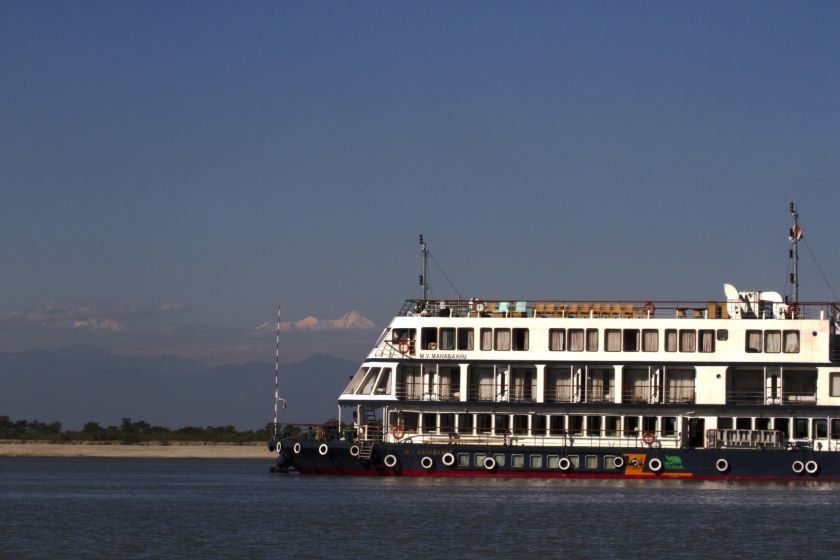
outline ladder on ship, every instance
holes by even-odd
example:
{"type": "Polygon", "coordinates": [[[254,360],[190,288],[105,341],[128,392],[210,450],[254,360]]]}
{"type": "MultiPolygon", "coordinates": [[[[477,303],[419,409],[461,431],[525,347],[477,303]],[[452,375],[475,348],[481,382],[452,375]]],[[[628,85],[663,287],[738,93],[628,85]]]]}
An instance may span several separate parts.
{"type": "Polygon", "coordinates": [[[374,447],[377,441],[381,441],[383,433],[381,424],[378,424],[375,409],[364,407],[361,411],[363,428],[360,440],[360,446],[359,459],[370,460],[374,447]]]}
{"type": "Polygon", "coordinates": [[[360,449],[358,457],[359,459],[368,460],[370,459],[376,442],[369,440],[365,440],[361,442],[360,449]]]}

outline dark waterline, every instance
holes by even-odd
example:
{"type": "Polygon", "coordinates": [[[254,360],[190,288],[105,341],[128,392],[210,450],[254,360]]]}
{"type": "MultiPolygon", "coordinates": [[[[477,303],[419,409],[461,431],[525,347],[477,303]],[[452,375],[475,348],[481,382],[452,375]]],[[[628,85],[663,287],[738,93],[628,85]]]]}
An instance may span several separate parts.
{"type": "Polygon", "coordinates": [[[810,483],[776,484],[669,481],[619,481],[314,477],[269,474],[266,461],[58,459],[16,459],[0,458],[0,558],[352,558],[499,558],[503,557],[602,558],[830,558],[840,545],[836,520],[840,510],[840,485],[810,483]]]}

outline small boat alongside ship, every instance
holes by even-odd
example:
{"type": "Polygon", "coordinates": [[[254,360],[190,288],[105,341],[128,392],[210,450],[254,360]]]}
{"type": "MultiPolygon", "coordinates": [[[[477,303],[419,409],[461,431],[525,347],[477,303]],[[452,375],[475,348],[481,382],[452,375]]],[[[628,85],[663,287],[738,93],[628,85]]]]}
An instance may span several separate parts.
{"type": "Polygon", "coordinates": [[[273,441],[269,446],[277,452],[276,471],[356,475],[840,481],[840,305],[836,302],[803,302],[798,297],[798,242],[802,235],[795,207],[791,204],[791,295],[768,291],[742,291],[727,283],[719,301],[429,300],[426,290],[426,247],[421,236],[423,298],[406,300],[338,399],[339,418],[335,426],[273,441]]]}

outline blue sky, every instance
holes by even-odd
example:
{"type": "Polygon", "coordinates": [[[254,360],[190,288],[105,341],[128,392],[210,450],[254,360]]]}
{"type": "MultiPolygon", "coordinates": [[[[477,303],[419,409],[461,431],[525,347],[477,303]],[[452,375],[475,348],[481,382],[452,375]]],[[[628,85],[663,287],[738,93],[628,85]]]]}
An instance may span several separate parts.
{"type": "MultiPolygon", "coordinates": [[[[833,2],[643,3],[601,2],[335,2],[0,2],[0,265],[2,272],[0,350],[65,343],[85,330],[85,341],[109,346],[112,328],[52,330],[37,310],[74,308],[77,320],[120,321],[123,339],[144,337],[143,353],[182,352],[201,330],[223,338],[272,320],[278,301],[291,322],[310,315],[333,320],[354,309],[382,326],[405,298],[418,294],[416,235],[424,232],[433,254],[466,298],[715,299],[727,280],[740,288],[784,290],[789,200],[797,201],[808,243],[835,289],[840,289],[835,223],[840,202],[839,4],[833,2]]],[[[801,296],[808,301],[833,298],[807,252],[803,252],[801,296]]],[[[433,269],[435,296],[453,294],[445,280],[433,269]]]]}

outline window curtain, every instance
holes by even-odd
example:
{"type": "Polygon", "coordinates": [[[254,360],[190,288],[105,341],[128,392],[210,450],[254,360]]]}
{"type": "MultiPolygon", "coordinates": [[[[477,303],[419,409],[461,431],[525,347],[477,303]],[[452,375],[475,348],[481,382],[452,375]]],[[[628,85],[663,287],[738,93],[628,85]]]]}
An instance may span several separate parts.
{"type": "Polygon", "coordinates": [[[696,332],[693,330],[680,330],[680,352],[692,352],[696,351],[696,332]]]}
{"type": "Polygon", "coordinates": [[[800,350],[800,340],[799,331],[785,331],[784,336],[784,352],[789,353],[798,353],[800,350]]]}
{"type": "Polygon", "coordinates": [[[781,331],[765,331],[765,344],[764,351],[770,353],[779,353],[781,350],[781,331]]]}
{"type": "Polygon", "coordinates": [[[677,332],[674,330],[666,330],[665,335],[665,352],[677,352],[677,332]]]}
{"type": "Polygon", "coordinates": [[[492,330],[488,328],[489,329],[481,329],[481,350],[486,351],[492,350],[492,345],[493,339],[492,330]]]}
{"type": "Polygon", "coordinates": [[[650,352],[658,352],[658,331],[654,330],[643,330],[643,351],[650,352]]]}
{"type": "Polygon", "coordinates": [[[598,352],[598,329],[589,329],[586,331],[587,347],[587,352],[598,352]]]}
{"type": "Polygon", "coordinates": [[[584,347],[584,331],[581,329],[569,329],[569,351],[583,351],[584,347]]]}
{"type": "Polygon", "coordinates": [[[762,352],[762,335],[761,331],[747,331],[747,341],[746,348],[747,352],[762,352]]]}
{"type": "Polygon", "coordinates": [[[700,331],[701,339],[701,352],[714,352],[714,331],[706,330],[700,331]]]}
{"type": "Polygon", "coordinates": [[[440,331],[441,338],[440,343],[440,350],[455,350],[455,330],[450,328],[441,328],[440,331]]]}
{"type": "Polygon", "coordinates": [[[616,352],[621,351],[621,332],[617,330],[607,330],[605,334],[606,350],[610,352],[616,352]]]}
{"type": "Polygon", "coordinates": [[[565,329],[551,329],[549,336],[549,350],[554,351],[565,351],[565,329]]]}

